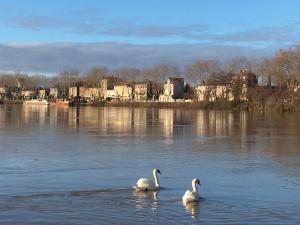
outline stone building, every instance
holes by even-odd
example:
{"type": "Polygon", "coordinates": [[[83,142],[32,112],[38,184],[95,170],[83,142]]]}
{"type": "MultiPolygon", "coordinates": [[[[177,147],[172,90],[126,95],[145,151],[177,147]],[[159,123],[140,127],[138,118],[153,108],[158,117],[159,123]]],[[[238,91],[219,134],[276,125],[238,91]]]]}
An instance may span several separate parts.
{"type": "Polygon", "coordinates": [[[103,99],[109,98],[113,98],[114,96],[114,85],[116,82],[116,78],[114,77],[106,77],[100,81],[100,97],[103,99]]]}
{"type": "Polygon", "coordinates": [[[137,101],[147,101],[150,97],[151,99],[152,93],[152,82],[148,81],[144,81],[144,82],[135,83],[134,86],[134,100],[137,101]]]}
{"type": "Polygon", "coordinates": [[[52,98],[56,99],[58,96],[58,89],[56,88],[50,88],[49,90],[49,94],[50,98],[52,98]]]}
{"type": "Polygon", "coordinates": [[[159,101],[166,102],[173,102],[177,99],[183,99],[184,95],[184,78],[170,78],[165,82],[164,87],[164,89],[163,94],[159,96],[159,101]]]}
{"type": "Polygon", "coordinates": [[[116,99],[118,100],[127,101],[132,100],[133,96],[133,92],[132,87],[126,84],[119,84],[114,86],[114,94],[116,99]]]}
{"type": "Polygon", "coordinates": [[[43,99],[47,98],[46,97],[46,90],[44,89],[39,89],[38,92],[38,98],[43,99]]]}
{"type": "Polygon", "coordinates": [[[8,88],[6,87],[0,87],[0,98],[4,98],[7,94],[8,92],[8,88]]]}
{"type": "Polygon", "coordinates": [[[249,88],[252,88],[258,85],[258,76],[250,71],[246,69],[242,69],[239,74],[237,74],[233,77],[232,86],[235,87],[234,92],[237,92],[239,96],[235,93],[235,98],[243,101],[247,101],[250,99],[248,98],[249,92],[249,88]],[[237,91],[236,90],[237,85],[239,87],[237,91]]]}
{"type": "Polygon", "coordinates": [[[220,85],[208,84],[198,86],[195,90],[198,102],[199,101],[214,101],[223,99],[224,100],[233,101],[234,99],[232,88],[228,85],[224,85],[218,84],[220,85]]]}
{"type": "Polygon", "coordinates": [[[36,92],[33,90],[25,90],[21,91],[21,96],[24,98],[32,98],[36,96],[36,92]]]}
{"type": "Polygon", "coordinates": [[[254,87],[258,85],[258,76],[250,71],[246,69],[242,69],[239,74],[236,74],[233,78],[234,82],[238,82],[242,83],[244,87],[254,87]]]}
{"type": "Polygon", "coordinates": [[[79,95],[81,98],[92,99],[90,100],[100,99],[101,95],[101,88],[91,88],[83,87],[79,87],[79,95]]]}
{"type": "Polygon", "coordinates": [[[196,96],[198,101],[210,101],[225,100],[230,101],[237,100],[248,101],[249,89],[258,85],[258,79],[256,75],[245,69],[240,71],[240,73],[236,74],[227,74],[222,77],[216,78],[210,78],[206,80],[200,85],[195,89],[196,96]]]}
{"type": "Polygon", "coordinates": [[[69,98],[74,98],[79,96],[79,87],[69,87],[68,94],[69,92],[69,98]]]}
{"type": "Polygon", "coordinates": [[[105,100],[106,98],[115,99],[115,94],[114,90],[106,90],[106,96],[105,100]]]}

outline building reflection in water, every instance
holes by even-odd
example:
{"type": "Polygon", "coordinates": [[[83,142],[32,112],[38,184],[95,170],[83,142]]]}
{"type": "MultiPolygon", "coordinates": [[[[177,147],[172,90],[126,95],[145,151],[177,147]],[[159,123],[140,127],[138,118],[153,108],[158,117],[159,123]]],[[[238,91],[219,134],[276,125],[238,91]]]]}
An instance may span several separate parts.
{"type": "MultiPolygon", "coordinates": [[[[148,123],[147,110],[146,108],[134,108],[133,111],[133,118],[132,125],[133,123],[134,132],[136,135],[143,134],[146,132],[147,127],[148,123]]],[[[151,117],[151,114],[150,115],[151,117]]]]}
{"type": "Polygon", "coordinates": [[[234,141],[240,144],[241,149],[247,149],[252,144],[263,145],[271,152],[277,148],[276,152],[283,154],[289,149],[294,152],[295,141],[300,139],[295,139],[287,141],[286,137],[299,134],[299,129],[300,121],[297,115],[292,115],[251,114],[247,112],[239,112],[221,111],[168,109],[146,108],[108,107],[64,107],[17,105],[0,105],[0,125],[6,129],[15,130],[17,132],[22,129],[51,128],[58,132],[61,130],[64,132],[77,132],[79,129],[82,133],[91,131],[103,135],[131,135],[158,136],[170,138],[175,137],[233,137],[232,141],[234,141]],[[271,148],[265,145],[274,146],[271,148]]]}
{"type": "Polygon", "coordinates": [[[174,109],[158,109],[159,111],[159,123],[160,121],[163,136],[167,137],[171,137],[173,136],[174,122],[174,109]]]}
{"type": "Polygon", "coordinates": [[[193,138],[198,138],[209,144],[218,144],[231,146],[225,150],[238,152],[257,151],[262,151],[271,156],[281,164],[291,167],[300,167],[299,159],[300,155],[299,148],[294,147],[300,145],[300,122],[299,115],[295,114],[259,114],[244,112],[218,111],[145,108],[107,107],[64,107],[17,105],[0,105],[0,132],[5,133],[22,134],[32,131],[42,135],[48,135],[49,133],[42,134],[43,129],[56,134],[71,134],[80,132],[83,135],[91,135],[96,137],[100,135],[113,136],[142,136],[146,138],[159,137],[167,138],[169,140],[177,139],[190,145],[186,150],[193,149],[198,149],[199,143],[193,138]],[[288,156],[296,161],[286,160],[281,156],[288,156]],[[216,142],[217,139],[221,141],[216,142]]]}
{"type": "Polygon", "coordinates": [[[196,116],[197,132],[198,136],[230,136],[233,134],[234,122],[234,115],[232,112],[226,111],[210,111],[200,110],[196,112],[196,116]]]}
{"type": "Polygon", "coordinates": [[[241,150],[247,150],[247,152],[249,147],[248,142],[250,141],[248,135],[249,133],[247,123],[248,125],[248,113],[243,111],[239,113],[240,119],[239,118],[240,124],[240,131],[241,141],[240,139],[241,146],[241,150]]]}
{"type": "Polygon", "coordinates": [[[34,122],[38,122],[38,124],[40,127],[44,127],[46,124],[46,119],[48,116],[48,111],[47,107],[43,106],[35,105],[24,105],[22,109],[23,110],[22,115],[23,113],[24,123],[27,124],[31,124],[34,122]]]}
{"type": "Polygon", "coordinates": [[[0,113],[2,123],[9,121],[16,126],[24,126],[29,127],[33,126],[56,128],[75,132],[79,130],[89,129],[100,134],[137,135],[158,135],[169,138],[176,136],[193,136],[195,135],[203,137],[208,136],[231,136],[239,133],[242,137],[247,135],[248,131],[248,115],[245,111],[238,114],[227,111],[184,110],[174,109],[137,108],[117,107],[76,107],[28,106],[2,106],[0,113]]]}

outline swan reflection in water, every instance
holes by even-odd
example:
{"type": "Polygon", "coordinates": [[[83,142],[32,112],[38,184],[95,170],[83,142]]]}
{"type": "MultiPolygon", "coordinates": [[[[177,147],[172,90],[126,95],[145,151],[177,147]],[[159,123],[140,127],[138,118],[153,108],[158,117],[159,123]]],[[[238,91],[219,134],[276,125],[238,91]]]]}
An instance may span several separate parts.
{"type": "Polygon", "coordinates": [[[193,219],[198,218],[199,216],[200,203],[198,202],[183,202],[183,204],[187,212],[190,213],[193,219]]]}
{"type": "Polygon", "coordinates": [[[133,196],[138,200],[139,198],[139,200],[146,199],[151,199],[157,201],[158,199],[158,191],[149,191],[151,192],[147,191],[148,192],[144,191],[138,191],[134,190],[133,192],[133,196]]]}
{"type": "Polygon", "coordinates": [[[136,205],[134,206],[139,210],[148,208],[149,206],[151,207],[151,211],[154,212],[158,209],[159,205],[158,200],[158,191],[150,191],[144,192],[146,191],[140,191],[134,190],[133,193],[134,201],[136,205]]]}

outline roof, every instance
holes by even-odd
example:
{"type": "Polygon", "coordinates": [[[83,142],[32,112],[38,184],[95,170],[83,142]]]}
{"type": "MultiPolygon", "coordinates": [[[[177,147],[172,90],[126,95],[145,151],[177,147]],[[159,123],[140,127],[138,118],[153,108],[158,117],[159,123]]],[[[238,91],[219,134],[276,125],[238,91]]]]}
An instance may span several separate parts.
{"type": "Polygon", "coordinates": [[[203,83],[201,84],[206,85],[214,85],[212,86],[221,85],[225,85],[230,84],[234,76],[234,74],[233,73],[229,73],[219,72],[221,73],[214,74],[201,82],[203,83]]]}
{"type": "Polygon", "coordinates": [[[176,82],[184,82],[184,78],[168,78],[168,79],[171,83],[176,82]]]}

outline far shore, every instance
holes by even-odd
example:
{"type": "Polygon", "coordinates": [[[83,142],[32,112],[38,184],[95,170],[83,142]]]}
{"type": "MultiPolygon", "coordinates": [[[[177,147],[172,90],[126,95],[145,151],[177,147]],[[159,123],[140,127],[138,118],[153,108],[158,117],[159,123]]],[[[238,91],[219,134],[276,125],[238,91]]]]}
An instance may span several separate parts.
{"type": "MultiPolygon", "coordinates": [[[[185,109],[192,109],[215,110],[226,110],[239,111],[262,112],[300,112],[300,106],[295,104],[281,103],[275,103],[269,104],[257,102],[243,102],[227,101],[205,102],[201,102],[197,101],[191,102],[169,102],[147,101],[143,102],[131,101],[93,101],[95,102],[82,103],[76,102],[71,104],[70,107],[82,107],[86,106],[97,107],[121,107],[144,108],[142,107],[151,108],[162,108],[185,109]]],[[[0,104],[23,104],[23,100],[0,100],[0,104]]]]}

